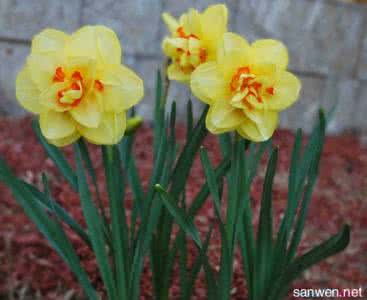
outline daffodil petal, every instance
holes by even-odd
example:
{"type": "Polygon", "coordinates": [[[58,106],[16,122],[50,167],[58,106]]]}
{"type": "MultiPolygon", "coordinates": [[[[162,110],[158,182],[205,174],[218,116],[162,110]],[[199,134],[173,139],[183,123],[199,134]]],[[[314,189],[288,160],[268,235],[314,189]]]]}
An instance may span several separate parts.
{"type": "Polygon", "coordinates": [[[264,111],[262,114],[262,118],[257,124],[249,118],[245,118],[245,120],[242,125],[237,128],[239,134],[251,140],[256,142],[268,140],[272,136],[274,132],[277,127],[278,121],[278,113],[270,111],[264,111]]]}
{"type": "Polygon", "coordinates": [[[171,14],[167,13],[163,13],[162,16],[162,18],[170,32],[172,33],[170,34],[175,34],[177,29],[179,26],[178,22],[171,14]]]}
{"type": "Polygon", "coordinates": [[[218,67],[217,63],[213,62],[210,62],[199,65],[191,75],[191,81],[190,83],[193,94],[198,98],[204,102],[209,104],[213,103],[214,99],[223,99],[229,92],[229,87],[226,87],[223,77],[218,67]]]}
{"type": "Polygon", "coordinates": [[[21,105],[27,110],[33,113],[38,114],[42,111],[42,109],[39,98],[40,98],[40,92],[36,85],[35,85],[30,76],[28,67],[26,66],[18,73],[16,81],[16,97],[21,105]]]}
{"type": "Polygon", "coordinates": [[[63,52],[66,44],[70,36],[61,31],[53,29],[45,29],[34,37],[32,40],[32,44],[31,49],[32,53],[49,53],[63,52]]]}
{"type": "Polygon", "coordinates": [[[52,83],[56,68],[64,64],[63,58],[59,56],[56,56],[52,54],[43,54],[35,53],[28,56],[26,64],[28,68],[30,76],[32,80],[37,86],[40,91],[47,89],[52,83]]]}
{"type": "Polygon", "coordinates": [[[191,73],[184,73],[176,63],[172,63],[172,64],[168,66],[167,71],[167,75],[170,80],[176,80],[185,83],[189,83],[190,79],[191,73]]]}
{"type": "Polygon", "coordinates": [[[67,137],[71,135],[76,131],[76,127],[74,122],[71,118],[67,113],[57,112],[51,110],[40,113],[40,126],[42,133],[46,138],[51,140],[60,139],[67,137]]]}
{"type": "Polygon", "coordinates": [[[63,147],[69,145],[73,143],[80,138],[80,135],[78,131],[75,131],[74,133],[69,136],[63,138],[57,139],[48,139],[48,142],[58,147],[63,147]]]}
{"type": "Polygon", "coordinates": [[[265,100],[267,103],[268,109],[278,111],[283,110],[287,108],[293,104],[298,98],[301,88],[301,83],[297,77],[291,73],[284,71],[285,72],[280,72],[275,85],[274,95],[270,96],[265,100]]]}
{"type": "Polygon", "coordinates": [[[211,48],[216,48],[217,41],[220,39],[227,30],[228,16],[228,11],[226,6],[222,4],[218,4],[210,6],[203,12],[202,17],[202,36],[205,41],[209,42],[211,48]]]}
{"type": "Polygon", "coordinates": [[[187,45],[187,40],[182,38],[165,38],[162,43],[162,49],[164,53],[168,56],[176,56],[177,54],[177,49],[179,48],[184,49],[187,45]]]}
{"type": "Polygon", "coordinates": [[[211,105],[207,115],[206,121],[206,125],[209,131],[215,134],[217,134],[225,132],[230,131],[241,125],[245,117],[242,111],[235,108],[229,104],[227,100],[219,100],[213,105],[211,105]]]}
{"type": "Polygon", "coordinates": [[[101,26],[85,26],[80,29],[71,35],[70,43],[68,45],[68,56],[87,56],[97,60],[97,64],[120,64],[121,62],[122,52],[120,44],[115,32],[105,26],[101,26]]]}
{"type": "Polygon", "coordinates": [[[130,108],[143,98],[144,94],[144,88],[143,81],[133,71],[126,67],[121,65],[115,65],[106,70],[101,77],[101,81],[104,87],[102,94],[103,99],[104,107],[106,111],[121,112],[126,110],[130,108]]]}
{"type": "Polygon", "coordinates": [[[102,144],[107,145],[117,144],[123,136],[126,128],[126,112],[116,114],[114,113],[104,113],[101,122],[97,128],[89,128],[82,126],[79,127],[79,130],[82,136],[92,143],[98,145],[102,144]]]}
{"type": "Polygon", "coordinates": [[[190,9],[187,13],[182,15],[180,19],[180,24],[182,24],[185,33],[190,34],[194,34],[197,36],[201,36],[201,29],[202,29],[200,17],[200,13],[195,9],[190,9]]]}
{"type": "Polygon", "coordinates": [[[239,67],[242,67],[249,63],[249,55],[250,47],[247,41],[239,35],[229,32],[228,32],[223,35],[223,37],[218,44],[217,55],[217,60],[218,64],[221,69],[225,79],[229,80],[233,75],[239,67]]]}
{"type": "Polygon", "coordinates": [[[288,52],[286,47],[280,41],[269,39],[263,39],[254,42],[251,46],[251,60],[253,64],[264,63],[268,63],[276,65],[279,69],[286,69],[288,62],[288,52]]]}
{"type": "Polygon", "coordinates": [[[90,94],[83,98],[81,102],[75,107],[70,110],[70,113],[74,120],[85,127],[96,128],[98,127],[101,121],[102,115],[102,111],[101,106],[99,102],[94,93],[90,93],[90,94]]]}

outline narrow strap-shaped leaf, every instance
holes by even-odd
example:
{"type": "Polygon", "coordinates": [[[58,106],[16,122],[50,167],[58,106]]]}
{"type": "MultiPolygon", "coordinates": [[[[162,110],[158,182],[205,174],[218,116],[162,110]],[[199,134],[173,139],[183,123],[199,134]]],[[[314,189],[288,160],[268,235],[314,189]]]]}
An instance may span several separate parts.
{"type": "Polygon", "coordinates": [[[273,246],[272,243],[272,192],[277,163],[278,153],[278,149],[274,149],[271,154],[268,164],[263,186],[258,233],[257,245],[256,266],[255,273],[256,271],[256,285],[254,298],[262,299],[266,291],[271,271],[272,251],[273,246]]]}
{"type": "Polygon", "coordinates": [[[190,139],[186,143],[178,160],[172,174],[172,178],[171,193],[176,197],[180,194],[184,187],[186,182],[194,160],[195,156],[201,145],[204,139],[207,134],[207,130],[205,124],[205,120],[208,109],[208,106],[206,106],[196,126],[190,139]]]}
{"type": "MultiPolygon", "coordinates": [[[[184,290],[180,293],[184,293],[182,298],[180,299],[185,300],[190,300],[192,293],[194,289],[195,283],[198,277],[200,271],[202,267],[208,259],[207,255],[207,251],[212,234],[213,228],[213,226],[210,226],[209,232],[207,233],[203,246],[195,260],[193,264],[189,280],[185,286],[180,286],[184,288],[184,290]]],[[[208,290],[213,289],[212,285],[214,285],[210,282],[208,282],[208,290]]]]}
{"type": "Polygon", "coordinates": [[[231,150],[232,142],[230,133],[227,133],[219,135],[219,142],[222,155],[223,158],[229,157],[231,153],[231,150]]]}
{"type": "MultiPolygon", "coordinates": [[[[314,139],[309,142],[315,145],[309,150],[310,154],[306,151],[309,149],[306,149],[305,154],[304,162],[309,164],[306,175],[302,175],[305,179],[301,180],[309,179],[308,180],[304,193],[299,214],[296,225],[289,248],[287,258],[289,262],[292,259],[296,253],[298,247],[301,240],[305,222],[306,220],[308,208],[311,199],[314,186],[317,179],[319,169],[319,165],[322,153],[325,137],[325,131],[326,127],[325,122],[325,118],[322,112],[320,112],[319,120],[319,124],[315,130],[314,139]]],[[[302,190],[303,180],[299,187],[299,192],[302,190]]],[[[302,168],[305,170],[307,168],[302,168]]]]}
{"type": "Polygon", "coordinates": [[[109,259],[105,247],[105,241],[103,231],[103,226],[100,221],[100,217],[96,208],[91,198],[90,190],[89,190],[83,165],[80,147],[78,144],[74,144],[75,159],[77,168],[78,188],[82,208],[89,232],[93,248],[99,268],[101,272],[101,275],[105,285],[109,299],[112,300],[117,299],[117,295],[116,288],[111,268],[109,264],[109,259]]]}
{"type": "Polygon", "coordinates": [[[348,225],[344,225],[341,231],[303,255],[295,260],[289,265],[283,274],[275,283],[271,291],[271,294],[269,299],[274,300],[281,299],[286,293],[289,288],[290,283],[300,275],[305,270],[329,257],[334,255],[345,249],[349,243],[350,239],[350,228],[348,225]]]}
{"type": "Polygon", "coordinates": [[[31,192],[20,180],[16,179],[4,161],[0,160],[0,181],[3,181],[12,191],[15,199],[23,208],[28,217],[32,220],[41,232],[47,239],[51,245],[65,261],[77,278],[89,299],[98,300],[97,294],[90,282],[86,273],[82,267],[76,253],[61,226],[47,214],[41,205],[41,203],[33,200],[34,195],[31,192]]]}
{"type": "Polygon", "coordinates": [[[218,187],[216,178],[215,173],[209,159],[207,152],[204,148],[200,148],[200,155],[205,174],[209,189],[214,201],[214,205],[216,212],[217,216],[221,221],[221,211],[220,202],[221,202],[219,194],[219,189],[218,187]]]}
{"type": "Polygon", "coordinates": [[[187,103],[187,112],[186,127],[187,125],[186,134],[186,140],[190,140],[189,139],[192,134],[194,121],[193,114],[192,100],[190,98],[189,101],[187,103]]]}
{"type": "Polygon", "coordinates": [[[277,236],[276,243],[274,247],[274,264],[273,268],[275,277],[283,269],[286,259],[286,255],[285,255],[289,236],[291,231],[299,201],[297,197],[298,168],[301,155],[302,141],[302,131],[298,130],[296,134],[292,153],[291,162],[288,181],[288,198],[286,210],[279,229],[277,236]]]}
{"type": "Polygon", "coordinates": [[[64,155],[59,148],[48,143],[42,134],[40,129],[38,120],[32,120],[32,126],[34,131],[38,139],[42,145],[47,154],[50,158],[55,164],[62,174],[72,187],[75,191],[77,188],[77,179],[73,170],[70,165],[67,161],[64,155]]]}
{"type": "Polygon", "coordinates": [[[55,201],[51,197],[49,198],[43,193],[37,189],[37,188],[30,184],[21,180],[19,180],[23,187],[29,191],[32,195],[34,200],[38,202],[49,212],[54,211],[58,218],[64,222],[76,233],[85,241],[87,245],[92,246],[88,235],[84,230],[82,226],[76,221],[73,218],[66,210],[55,201]],[[52,205],[51,200],[53,203],[52,205]]]}
{"type": "Polygon", "coordinates": [[[103,159],[104,163],[106,182],[107,189],[109,197],[112,228],[113,259],[115,264],[116,281],[117,291],[119,299],[123,300],[128,298],[127,291],[127,285],[129,270],[127,265],[128,257],[128,231],[125,212],[123,203],[124,193],[124,181],[122,177],[121,162],[120,162],[118,150],[116,145],[110,146],[102,146],[103,159]]]}
{"type": "Polygon", "coordinates": [[[193,222],[187,216],[182,210],[182,209],[178,207],[173,198],[158,184],[154,186],[156,190],[159,194],[162,200],[164,205],[170,213],[174,219],[184,232],[192,238],[198,248],[202,248],[202,245],[199,234],[193,222]]]}
{"type": "Polygon", "coordinates": [[[89,154],[89,151],[87,145],[84,140],[85,139],[80,138],[77,143],[80,147],[81,155],[84,162],[86,168],[94,186],[96,194],[96,198],[99,210],[100,210],[101,214],[101,221],[103,225],[104,235],[105,233],[106,241],[108,242],[109,246],[111,246],[110,235],[111,237],[110,229],[108,225],[108,223],[105,210],[100,194],[98,182],[96,172],[89,154]]]}
{"type": "MultiPolygon", "coordinates": [[[[205,183],[201,188],[194,198],[194,199],[188,211],[188,215],[192,216],[196,215],[205,202],[210,193],[209,189],[208,184],[206,181],[205,183]]],[[[221,179],[227,172],[230,167],[231,163],[230,159],[226,159],[221,161],[221,162],[215,169],[215,177],[217,181],[221,179]]]]}
{"type": "Polygon", "coordinates": [[[156,158],[158,154],[160,140],[159,138],[161,135],[162,130],[164,130],[164,125],[165,105],[165,101],[164,97],[162,77],[160,72],[158,69],[156,77],[156,87],[155,92],[156,90],[155,99],[154,114],[153,118],[154,122],[154,135],[153,146],[154,158],[156,158]]]}

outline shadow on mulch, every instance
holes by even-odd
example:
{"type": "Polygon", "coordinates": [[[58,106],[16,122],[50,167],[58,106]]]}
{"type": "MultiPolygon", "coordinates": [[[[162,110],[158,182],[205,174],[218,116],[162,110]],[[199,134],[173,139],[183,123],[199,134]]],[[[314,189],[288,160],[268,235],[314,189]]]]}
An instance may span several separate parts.
{"type": "MultiPolygon", "coordinates": [[[[351,243],[344,252],[314,267],[308,271],[294,284],[294,288],[359,288],[367,284],[367,148],[360,144],[357,138],[350,133],[336,137],[327,137],[321,165],[321,174],[311,204],[301,248],[301,253],[337,232],[344,222],[352,225],[351,243]]],[[[24,215],[21,208],[14,201],[9,190],[0,183],[0,299],[22,299],[82,299],[82,293],[72,274],[68,271],[67,267],[24,215]]],[[[41,172],[46,172],[50,178],[53,196],[79,221],[83,223],[82,213],[79,204],[79,199],[60,175],[37,142],[30,125],[30,117],[19,119],[0,119],[0,154],[20,177],[31,183],[39,185],[41,172]]],[[[293,136],[289,131],[279,130],[273,140],[280,148],[279,164],[274,193],[274,212],[277,221],[282,214],[286,203],[287,180],[293,136]]],[[[146,126],[138,130],[134,152],[137,158],[140,176],[146,186],[150,175],[152,158],[151,151],[152,139],[151,130],[146,126]]],[[[88,249],[78,237],[68,230],[70,236],[85,267],[90,275],[95,286],[102,287],[94,258],[88,249]]],[[[232,299],[246,300],[246,289],[239,256],[236,256],[232,299]]],[[[203,182],[204,174],[197,158],[190,176],[187,191],[187,199],[193,198],[203,182]]],[[[214,209],[208,200],[195,221],[203,235],[207,232],[214,216],[214,209]]],[[[220,252],[220,241],[219,234],[214,234],[208,253],[214,269],[218,264],[220,252]]],[[[146,264],[142,284],[142,299],[152,299],[149,266],[146,264]]],[[[211,159],[217,164],[220,160],[217,141],[212,135],[205,140],[205,145],[209,150],[211,159]]],[[[257,215],[264,169],[261,169],[253,187],[254,209],[257,215]]],[[[101,159],[98,147],[91,146],[92,157],[98,171],[98,180],[102,183],[104,178],[101,166],[101,159]]],[[[196,283],[195,300],[206,300],[206,284],[202,275],[196,283]]],[[[172,276],[171,299],[179,299],[179,292],[177,271],[172,276]]],[[[126,204],[128,217],[131,207],[131,193],[128,189],[126,204]]],[[[196,254],[194,246],[190,244],[189,265],[193,260],[196,254]]],[[[176,132],[183,143],[184,133],[181,125],[176,132]]],[[[72,153],[70,147],[65,149],[68,158],[72,160],[72,153]]],[[[106,204],[106,192],[102,184],[101,189],[106,204]]]]}

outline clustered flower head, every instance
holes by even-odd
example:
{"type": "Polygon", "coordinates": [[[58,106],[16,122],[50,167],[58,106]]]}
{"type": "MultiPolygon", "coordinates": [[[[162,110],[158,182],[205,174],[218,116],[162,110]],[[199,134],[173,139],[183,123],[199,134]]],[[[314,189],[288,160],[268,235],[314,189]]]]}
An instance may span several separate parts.
{"type": "Polygon", "coordinates": [[[185,82],[190,82],[191,90],[196,97],[210,106],[206,119],[207,129],[214,134],[236,131],[244,138],[254,141],[264,141],[271,137],[278,124],[278,113],[291,105],[297,100],[301,86],[300,82],[294,75],[287,71],[288,59],[288,53],[286,48],[281,42],[269,39],[256,41],[250,45],[245,39],[238,35],[227,31],[227,10],[224,5],[212,5],[201,14],[194,10],[182,15],[179,22],[167,14],[162,15],[172,36],[164,39],[163,44],[164,53],[173,61],[167,71],[169,79],[185,82]]]}
{"type": "MultiPolygon", "coordinates": [[[[241,36],[227,31],[228,13],[226,6],[220,4],[210,6],[203,12],[191,9],[177,20],[167,12],[162,15],[171,35],[163,39],[162,46],[163,51],[172,61],[167,70],[168,79],[189,84],[194,95],[210,107],[206,119],[206,127],[214,134],[236,131],[244,138],[254,141],[264,141],[271,137],[278,124],[278,113],[291,105],[297,100],[301,86],[300,82],[294,75],[287,71],[288,59],[287,49],[281,42],[269,39],[256,41],[250,44],[241,36]]],[[[23,107],[40,116],[41,131],[50,143],[59,146],[71,144],[81,136],[95,144],[117,144],[126,130],[126,111],[142,99],[144,93],[143,82],[136,74],[121,63],[122,53],[120,44],[113,30],[103,26],[85,26],[70,35],[54,29],[46,29],[34,37],[30,54],[23,69],[18,75],[16,85],[17,98],[23,107]]]]}
{"type": "Polygon", "coordinates": [[[191,74],[200,64],[216,60],[216,55],[218,42],[227,30],[227,26],[228,12],[226,6],[221,4],[208,7],[202,14],[195,9],[191,9],[177,20],[168,13],[163,13],[163,18],[172,36],[167,37],[163,40],[162,47],[165,54],[171,58],[172,62],[167,71],[168,79],[175,80],[189,84],[191,74]]]}
{"type": "Polygon", "coordinates": [[[40,126],[42,133],[50,143],[59,146],[69,145],[82,136],[92,143],[97,144],[116,144],[123,136],[126,126],[126,111],[142,99],[144,93],[143,82],[135,73],[122,64],[122,52],[120,44],[114,32],[105,26],[85,26],[70,35],[54,29],[47,29],[35,36],[32,42],[31,53],[28,57],[25,66],[18,75],[16,82],[16,97],[24,108],[40,116],[40,126]]]}

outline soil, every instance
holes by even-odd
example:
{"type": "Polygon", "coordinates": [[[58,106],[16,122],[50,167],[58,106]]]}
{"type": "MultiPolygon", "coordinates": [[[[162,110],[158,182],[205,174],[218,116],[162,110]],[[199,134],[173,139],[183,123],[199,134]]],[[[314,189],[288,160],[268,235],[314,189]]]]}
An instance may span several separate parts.
{"type": "MultiPolygon", "coordinates": [[[[313,267],[294,283],[294,288],[366,288],[367,275],[367,147],[360,143],[358,137],[352,134],[345,134],[338,136],[328,137],[324,149],[319,179],[311,203],[300,251],[305,251],[338,231],[345,222],[352,226],[351,243],[345,251],[313,267]]],[[[83,299],[81,291],[75,279],[67,267],[23,213],[22,208],[17,205],[10,192],[4,185],[0,184],[0,299],[83,299]]],[[[40,185],[41,172],[45,172],[50,178],[53,196],[80,222],[84,224],[78,198],[58,172],[50,159],[46,158],[44,151],[37,141],[31,129],[29,116],[21,119],[0,118],[0,156],[8,162],[18,176],[34,184],[40,185]]],[[[274,218],[277,222],[284,211],[286,200],[288,170],[293,139],[293,133],[280,129],[275,135],[274,142],[281,148],[274,190],[274,218]]],[[[144,126],[138,130],[134,152],[138,161],[139,173],[146,186],[150,177],[152,157],[151,151],[152,139],[152,131],[148,126],[144,126]]],[[[94,284],[100,288],[101,284],[93,255],[76,235],[67,231],[76,248],[78,253],[94,284]]],[[[246,300],[246,288],[239,254],[234,263],[234,276],[232,294],[232,299],[246,300]]],[[[188,181],[187,198],[191,200],[203,183],[204,173],[197,158],[188,181]]],[[[196,224],[204,237],[214,219],[214,213],[211,201],[207,201],[196,220],[196,224]]],[[[208,252],[212,266],[217,269],[220,253],[220,239],[218,233],[214,233],[208,252]]],[[[263,166],[255,181],[252,191],[254,211],[257,217],[264,173],[263,166]]],[[[106,202],[106,193],[103,187],[104,178],[101,163],[100,151],[96,146],[90,146],[91,154],[97,169],[104,201],[106,202]]],[[[220,159],[217,139],[210,135],[205,141],[205,147],[209,150],[210,158],[217,164],[220,159]]],[[[152,299],[149,266],[146,264],[142,284],[142,299],[152,299]]],[[[196,284],[194,300],[206,299],[206,285],[202,273],[196,284]]],[[[171,299],[179,299],[178,270],[177,265],[172,278],[171,299]]],[[[131,208],[131,193],[128,189],[126,205],[128,216],[131,208]]],[[[184,126],[178,126],[177,133],[182,145],[184,134],[184,126]]],[[[196,254],[195,249],[190,242],[189,266],[196,254]]],[[[64,149],[68,158],[72,161],[72,149],[68,147],[64,149]]],[[[293,299],[291,294],[288,299],[293,299]]]]}

